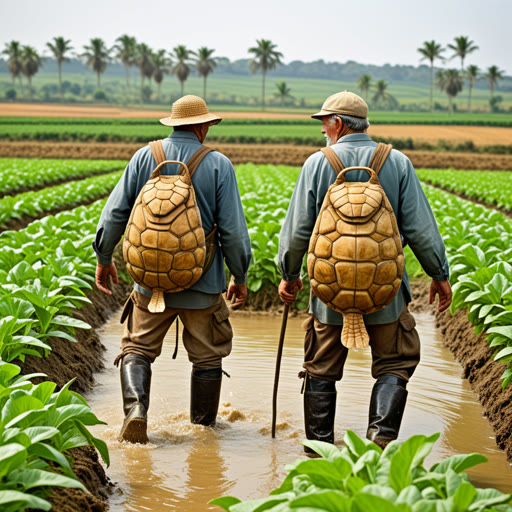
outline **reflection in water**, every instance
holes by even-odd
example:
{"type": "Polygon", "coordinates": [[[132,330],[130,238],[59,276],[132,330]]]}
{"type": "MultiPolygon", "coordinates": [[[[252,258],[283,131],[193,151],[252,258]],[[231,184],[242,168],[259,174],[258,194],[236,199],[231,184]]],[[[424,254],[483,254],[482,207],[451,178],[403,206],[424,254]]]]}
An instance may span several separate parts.
{"type": "MultiPolygon", "coordinates": [[[[94,427],[94,434],[108,442],[112,461],[108,474],[123,490],[111,499],[111,511],[116,512],[162,511],[199,512],[220,509],[206,504],[212,498],[228,495],[251,499],[265,496],[280,484],[286,474],[285,465],[305,456],[300,441],[304,438],[301,387],[297,374],[301,370],[303,335],[300,318],[289,318],[282,363],[278,401],[277,440],[270,436],[273,377],[280,325],[280,317],[233,315],[235,336],[233,352],[224,365],[231,378],[224,378],[218,422],[214,429],[189,424],[189,409],[190,366],[185,351],[181,350],[176,360],[172,360],[173,341],[170,335],[161,356],[154,365],[149,416],[149,445],[127,445],[116,440],[123,419],[118,369],[110,366],[97,377],[99,383],[88,399],[95,413],[110,425],[94,427]]],[[[425,466],[457,453],[479,452],[487,456],[491,461],[468,472],[475,485],[495,487],[504,492],[512,492],[512,471],[501,451],[496,447],[492,431],[466,381],[460,380],[461,369],[441,343],[430,315],[416,315],[417,325],[422,341],[422,361],[408,387],[409,393],[400,439],[419,433],[428,435],[441,431],[441,436],[425,466]]],[[[366,431],[369,400],[373,381],[370,375],[371,357],[368,351],[350,353],[343,381],[339,384],[335,434],[337,446],[341,446],[344,433],[349,428],[362,436],[366,431]]],[[[105,327],[101,338],[107,349],[107,364],[117,355],[122,329],[116,316],[105,327]]]]}

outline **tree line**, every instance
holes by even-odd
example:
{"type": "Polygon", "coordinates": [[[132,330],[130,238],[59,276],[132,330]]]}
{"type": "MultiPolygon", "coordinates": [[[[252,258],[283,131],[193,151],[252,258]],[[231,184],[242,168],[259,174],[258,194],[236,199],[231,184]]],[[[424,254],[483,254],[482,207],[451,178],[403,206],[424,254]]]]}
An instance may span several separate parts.
{"type": "MultiPolygon", "coordinates": [[[[130,68],[136,67],[140,74],[140,92],[142,102],[147,101],[151,93],[150,85],[152,81],[156,84],[158,101],[161,97],[161,84],[166,75],[175,74],[180,84],[180,93],[184,94],[185,83],[193,68],[203,79],[203,97],[206,97],[208,76],[213,73],[219,61],[223,62],[225,59],[214,56],[215,49],[202,47],[195,51],[181,44],[169,51],[162,49],[156,50],[126,34],[117,38],[114,44],[110,49],[102,38],[92,38],[81,52],[73,52],[71,41],[62,37],[56,37],[45,45],[57,62],[59,92],[62,97],[62,65],[72,56],[77,57],[96,74],[98,90],[101,85],[101,77],[110,62],[120,62],[125,68],[127,93],[131,86],[130,68]]],[[[495,107],[502,98],[493,96],[497,81],[504,78],[504,73],[496,66],[490,66],[484,74],[473,64],[464,69],[464,61],[467,56],[477,50],[478,46],[466,36],[455,37],[453,44],[448,44],[446,48],[453,51],[451,58],[460,57],[461,69],[440,70],[434,76],[434,62],[447,60],[442,54],[447,50],[435,41],[425,41],[418,51],[430,64],[430,110],[433,110],[433,92],[435,84],[448,95],[450,113],[453,109],[453,99],[463,88],[466,79],[469,83],[468,110],[471,110],[471,94],[476,80],[485,79],[489,82],[491,109],[495,107]]],[[[43,58],[33,47],[21,45],[18,40],[6,44],[2,54],[7,55],[9,72],[15,85],[17,79],[22,87],[22,76],[26,76],[30,95],[32,96],[32,78],[42,66],[43,58]]],[[[283,55],[270,40],[260,39],[248,51],[252,58],[247,61],[251,73],[260,72],[262,76],[261,107],[265,109],[265,90],[267,73],[282,64],[283,55]]],[[[390,109],[398,108],[398,102],[388,91],[389,83],[383,79],[373,82],[369,73],[359,76],[357,87],[366,99],[370,99],[369,92],[373,92],[371,99],[375,104],[390,109]]],[[[280,99],[282,106],[287,99],[293,99],[290,89],[284,81],[276,84],[275,96],[280,99]]],[[[295,67],[301,61],[294,61],[290,66],[295,67]]]]}
{"type": "MultiPolygon", "coordinates": [[[[117,38],[113,47],[109,48],[102,38],[92,38],[81,53],[74,53],[97,75],[97,88],[101,87],[101,77],[110,62],[117,60],[125,67],[127,92],[130,87],[130,67],[136,66],[140,73],[140,81],[141,97],[144,98],[146,80],[156,82],[159,99],[161,95],[161,85],[165,75],[174,74],[180,83],[180,92],[183,97],[185,83],[193,66],[203,79],[203,97],[206,98],[207,78],[215,69],[218,60],[213,56],[215,50],[204,46],[195,51],[180,44],[169,52],[164,49],[154,50],[144,43],[137,42],[136,38],[125,34],[117,38]]],[[[42,65],[42,58],[32,46],[22,46],[20,42],[14,40],[6,44],[2,53],[8,57],[8,68],[14,84],[17,78],[21,86],[22,75],[27,77],[29,92],[32,96],[32,78],[39,70],[42,65]]],[[[282,63],[282,55],[270,40],[260,39],[255,46],[247,50],[254,57],[248,62],[252,73],[262,72],[262,109],[265,105],[265,85],[267,72],[282,63]]],[[[69,39],[60,36],[45,44],[57,62],[59,90],[62,96],[62,66],[64,62],[69,61],[73,48],[69,39]]],[[[285,96],[289,95],[285,87],[285,96]]]]}

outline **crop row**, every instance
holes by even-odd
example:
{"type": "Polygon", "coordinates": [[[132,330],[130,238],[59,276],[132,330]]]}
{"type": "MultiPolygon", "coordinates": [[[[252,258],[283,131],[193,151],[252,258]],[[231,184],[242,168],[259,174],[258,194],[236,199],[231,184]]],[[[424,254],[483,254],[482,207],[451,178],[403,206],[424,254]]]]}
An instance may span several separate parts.
{"type": "Polygon", "coordinates": [[[512,172],[500,173],[489,171],[453,170],[421,169],[416,171],[420,180],[456,193],[465,195],[469,198],[482,201],[488,204],[497,206],[498,208],[506,210],[512,210],[512,172]]]}
{"type": "Polygon", "coordinates": [[[288,474],[279,488],[272,491],[269,497],[244,502],[230,495],[210,501],[229,512],[292,511],[304,512],[323,511],[355,511],[408,512],[511,511],[512,495],[502,493],[494,489],[480,489],[473,486],[464,471],[488,460],[481,454],[457,455],[444,459],[427,469],[423,464],[440,434],[412,436],[402,443],[392,442],[384,451],[373,443],[358,436],[350,430],[345,435],[343,448],[339,449],[331,444],[319,441],[306,441],[302,443],[317,453],[321,458],[310,460],[300,460],[286,467],[288,474]]]}
{"type": "MultiPolygon", "coordinates": [[[[0,123],[0,140],[15,141],[27,140],[44,141],[115,142],[146,143],[151,140],[165,138],[171,131],[154,120],[153,124],[124,124],[102,125],[79,124],[73,125],[60,124],[45,125],[29,124],[13,125],[0,123]]],[[[325,142],[318,123],[314,124],[295,123],[284,126],[280,124],[256,121],[237,124],[222,123],[209,133],[207,143],[266,144],[281,144],[322,146],[325,142]]],[[[384,142],[391,143],[398,150],[425,150],[471,152],[482,152],[496,154],[512,154],[512,145],[502,144],[493,145],[475,144],[469,133],[467,139],[459,138],[454,140],[431,142],[411,138],[405,128],[394,136],[386,136],[384,142]]],[[[374,140],[381,141],[377,135],[374,140]]]]}
{"type": "Polygon", "coordinates": [[[56,159],[38,160],[27,158],[0,158],[0,194],[10,193],[29,188],[41,188],[47,184],[79,178],[124,168],[126,165],[126,161],[112,160],[70,160],[56,159]]]}
{"type": "Polygon", "coordinates": [[[119,179],[123,171],[117,171],[112,173],[96,176],[79,181],[75,181],[37,191],[32,191],[12,196],[6,196],[0,199],[0,225],[4,224],[11,219],[18,219],[24,216],[34,217],[42,213],[57,209],[94,201],[109,194],[119,179]]]}
{"type": "Polygon", "coordinates": [[[95,446],[107,464],[109,460],[106,443],[92,436],[86,427],[102,423],[92,412],[83,397],[69,389],[70,382],[56,392],[56,383],[45,381],[36,385],[30,381],[41,373],[19,377],[20,369],[14,362],[24,360],[27,355],[42,357],[50,352],[52,338],[62,338],[74,342],[75,329],[91,328],[88,324],[73,318],[72,311],[89,301],[84,290],[91,290],[95,269],[91,238],[105,200],[86,208],[79,208],[34,222],[25,230],[4,232],[0,236],[0,478],[0,503],[4,512],[14,512],[30,508],[50,511],[51,505],[46,499],[52,486],[72,487],[87,491],[72,472],[71,459],[65,453],[72,448],[88,445],[95,446]],[[59,470],[61,475],[52,471],[50,466],[59,470]]]}
{"type": "MultiPolygon", "coordinates": [[[[390,112],[371,111],[368,119],[373,124],[388,124],[405,125],[409,124],[422,125],[496,126],[508,127],[512,126],[512,120],[509,115],[497,113],[454,113],[450,115],[441,113],[390,112]]],[[[147,125],[155,123],[155,117],[141,118],[129,118],[119,119],[87,117],[35,117],[1,116],[0,124],[48,124],[52,125],[61,124],[120,125],[147,125]]],[[[265,113],[261,113],[261,118],[257,119],[258,123],[265,124],[279,124],[283,125],[294,124],[314,124],[318,122],[309,119],[310,111],[303,111],[303,120],[293,113],[293,118],[286,118],[286,114],[282,114],[281,118],[276,119],[265,113]]],[[[237,125],[254,123],[254,118],[239,118],[233,119],[225,118],[222,124],[237,125]]]]}

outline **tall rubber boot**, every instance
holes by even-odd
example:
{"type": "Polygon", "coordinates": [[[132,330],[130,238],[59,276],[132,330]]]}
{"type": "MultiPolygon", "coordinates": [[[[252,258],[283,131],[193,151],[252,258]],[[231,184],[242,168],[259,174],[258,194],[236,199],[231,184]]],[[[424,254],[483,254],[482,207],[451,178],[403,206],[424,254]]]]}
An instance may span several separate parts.
{"type": "Polygon", "coordinates": [[[402,377],[392,374],[384,374],[379,377],[373,387],[370,404],[369,417],[369,424],[367,432],[367,438],[375,443],[383,449],[393,440],[397,439],[406,403],[408,392],[406,389],[407,381],[402,377]]]}
{"type": "MultiPolygon", "coordinates": [[[[336,394],[335,382],[311,377],[306,375],[305,389],[304,394],[304,413],[306,438],[310,440],[318,440],[334,444],[334,426],[337,392],[336,394]]],[[[310,449],[304,446],[304,451],[309,454],[315,453],[310,449]]]]}
{"type": "Polygon", "coordinates": [[[191,386],[190,417],[191,423],[214,427],[219,406],[222,377],[222,367],[216,367],[214,368],[193,368],[191,378],[191,386]]]}
{"type": "Polygon", "coordinates": [[[151,362],[146,358],[137,354],[129,353],[123,357],[120,370],[124,412],[125,418],[119,437],[119,441],[127,441],[131,443],[140,443],[144,444],[148,442],[147,431],[147,413],[149,406],[151,375],[151,362]]]}

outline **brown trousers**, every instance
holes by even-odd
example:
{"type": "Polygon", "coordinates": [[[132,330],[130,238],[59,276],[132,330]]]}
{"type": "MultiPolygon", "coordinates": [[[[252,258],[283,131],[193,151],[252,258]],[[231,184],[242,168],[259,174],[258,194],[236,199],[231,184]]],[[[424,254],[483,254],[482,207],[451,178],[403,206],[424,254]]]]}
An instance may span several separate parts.
{"type": "MultiPolygon", "coordinates": [[[[415,328],[416,322],[405,305],[399,319],[392,323],[366,326],[370,339],[370,344],[372,355],[372,376],[376,378],[384,374],[393,374],[401,376],[408,381],[420,360],[420,339],[415,328]]],[[[341,334],[342,326],[321,324],[312,314],[303,324],[306,331],[304,353],[304,367],[307,374],[313,377],[334,381],[338,381],[342,379],[344,366],[349,350],[341,344],[341,334]]]]}
{"type": "Polygon", "coordinates": [[[221,366],[222,358],[230,354],[232,346],[232,329],[229,319],[229,310],[221,294],[219,294],[217,303],[210,307],[205,309],[166,308],[162,313],[150,313],[147,308],[151,298],[137,292],[133,291],[124,308],[120,322],[126,321],[121,345],[122,355],[133,353],[147,357],[152,363],[161,354],[164,337],[174,321],[178,316],[183,324],[183,343],[187,351],[190,362],[197,368],[209,368],[221,366]]]}

